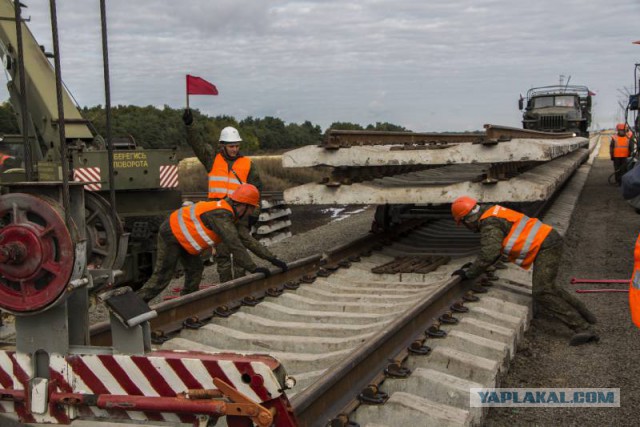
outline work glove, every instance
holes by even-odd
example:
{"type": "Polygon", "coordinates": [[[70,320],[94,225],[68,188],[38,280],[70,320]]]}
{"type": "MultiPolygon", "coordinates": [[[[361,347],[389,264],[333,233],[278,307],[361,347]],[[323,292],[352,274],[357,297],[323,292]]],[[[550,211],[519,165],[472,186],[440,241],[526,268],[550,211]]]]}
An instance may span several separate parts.
{"type": "Polygon", "coordinates": [[[270,270],[268,268],[264,267],[257,267],[251,272],[254,273],[260,273],[264,274],[265,278],[269,277],[271,274],[270,270]]]}
{"type": "Polygon", "coordinates": [[[288,267],[287,263],[279,259],[275,258],[271,258],[267,260],[275,266],[279,268],[284,272],[288,271],[288,267]]]}
{"type": "Polygon", "coordinates": [[[193,115],[191,109],[187,108],[184,112],[182,116],[182,119],[184,123],[186,126],[190,126],[193,122],[193,115]]]}
{"type": "Polygon", "coordinates": [[[254,225],[258,223],[259,216],[249,216],[248,219],[248,226],[250,230],[254,225]]]}
{"type": "Polygon", "coordinates": [[[457,269],[459,270],[455,270],[451,275],[452,277],[458,275],[456,276],[460,276],[462,280],[467,280],[468,278],[466,269],[457,269]]]}

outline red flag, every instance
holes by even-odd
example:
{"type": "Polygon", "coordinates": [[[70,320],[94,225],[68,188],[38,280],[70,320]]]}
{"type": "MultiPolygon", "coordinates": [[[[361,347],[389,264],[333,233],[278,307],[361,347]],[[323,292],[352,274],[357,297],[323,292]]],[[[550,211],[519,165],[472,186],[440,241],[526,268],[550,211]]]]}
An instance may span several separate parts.
{"type": "Polygon", "coordinates": [[[218,95],[218,91],[216,87],[211,83],[199,77],[188,75],[186,77],[187,95],[218,95]]]}

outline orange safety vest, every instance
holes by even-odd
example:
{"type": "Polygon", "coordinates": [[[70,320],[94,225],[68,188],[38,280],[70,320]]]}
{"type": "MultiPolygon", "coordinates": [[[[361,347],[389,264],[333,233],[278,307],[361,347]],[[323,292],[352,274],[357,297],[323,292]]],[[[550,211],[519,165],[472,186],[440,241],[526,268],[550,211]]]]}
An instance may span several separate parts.
{"type": "Polygon", "coordinates": [[[613,158],[628,158],[630,153],[629,148],[629,139],[626,135],[622,137],[618,135],[613,136],[614,141],[613,158]]]}
{"type": "Polygon", "coordinates": [[[629,298],[630,310],[633,323],[640,329],[640,272],[639,274],[640,266],[640,235],[639,235],[635,245],[634,254],[634,271],[630,282],[629,291],[629,298]]]}
{"type": "Polygon", "coordinates": [[[240,157],[236,159],[231,169],[228,168],[228,163],[219,152],[215,157],[213,165],[208,175],[208,199],[220,199],[225,197],[234,191],[242,184],[246,183],[251,167],[251,160],[246,157],[240,157]]]}
{"type": "Polygon", "coordinates": [[[543,223],[535,218],[530,218],[522,213],[496,205],[490,208],[481,216],[480,221],[489,217],[496,217],[504,219],[512,223],[511,229],[502,243],[502,253],[508,256],[509,261],[514,263],[525,269],[529,269],[533,262],[544,240],[553,228],[543,223]]]}
{"type": "Polygon", "coordinates": [[[170,226],[174,235],[182,247],[192,255],[196,255],[208,248],[220,243],[221,239],[216,233],[205,226],[200,217],[203,214],[210,211],[219,209],[226,210],[234,214],[234,211],[228,202],[224,200],[199,202],[184,207],[172,213],[170,217],[170,226]]]}

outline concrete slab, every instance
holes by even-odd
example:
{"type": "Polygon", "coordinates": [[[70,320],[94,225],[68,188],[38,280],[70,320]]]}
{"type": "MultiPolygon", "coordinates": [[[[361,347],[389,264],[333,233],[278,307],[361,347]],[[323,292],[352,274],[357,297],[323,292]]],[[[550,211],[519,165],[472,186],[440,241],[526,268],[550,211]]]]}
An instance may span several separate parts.
{"type": "MultiPolygon", "coordinates": [[[[587,157],[588,153],[586,149],[579,150],[543,164],[513,178],[490,185],[470,181],[471,177],[464,178],[460,181],[451,180],[442,184],[434,184],[433,174],[430,170],[399,175],[361,183],[333,187],[312,183],[288,189],[284,192],[285,200],[291,204],[403,204],[451,203],[461,194],[465,194],[487,203],[511,201],[516,202],[527,202],[544,200],[550,197],[587,157]]],[[[452,177],[459,176],[460,172],[456,170],[452,177]]]]}
{"type": "Polygon", "coordinates": [[[316,311],[361,313],[384,314],[401,311],[405,308],[413,304],[407,303],[395,303],[391,304],[375,303],[370,303],[365,305],[355,302],[332,302],[320,301],[306,297],[304,297],[291,293],[286,293],[276,298],[269,298],[270,301],[280,305],[298,309],[307,309],[316,311]]]}
{"type": "Polygon", "coordinates": [[[432,165],[511,162],[522,161],[536,161],[545,162],[587,146],[588,139],[579,137],[564,139],[515,139],[492,146],[466,143],[449,145],[445,148],[428,150],[398,150],[399,145],[355,146],[348,148],[336,150],[329,150],[316,146],[307,146],[286,152],[282,157],[283,167],[337,166],[360,167],[369,166],[414,165],[432,165]]]}
{"type": "MultiPolygon", "coordinates": [[[[371,302],[390,302],[394,301],[403,302],[415,301],[416,293],[412,292],[408,294],[379,294],[372,290],[367,291],[360,293],[332,293],[331,290],[326,290],[316,287],[306,287],[298,289],[297,295],[306,296],[320,300],[339,302],[360,302],[364,303],[371,302]]],[[[416,295],[423,295],[432,293],[436,289],[431,289],[425,287],[416,295]]]]}
{"type": "MultiPolygon", "coordinates": [[[[287,374],[294,376],[298,381],[298,376],[308,372],[321,370],[338,362],[351,353],[351,348],[339,351],[319,354],[313,353],[268,352],[270,355],[278,360],[285,368],[287,374]]],[[[211,346],[205,345],[199,342],[180,337],[165,342],[160,348],[167,350],[203,351],[216,353],[223,352],[243,354],[260,354],[259,352],[234,349],[221,349],[211,346]]]]}
{"type": "Polygon", "coordinates": [[[364,333],[343,338],[298,336],[281,335],[276,332],[269,334],[252,334],[210,323],[196,330],[184,329],[181,333],[181,337],[223,349],[230,348],[255,352],[271,352],[275,351],[286,352],[312,353],[333,352],[356,347],[371,337],[375,333],[364,333]]]}
{"type": "Polygon", "coordinates": [[[428,368],[437,370],[464,379],[482,384],[485,387],[492,387],[495,385],[497,376],[500,369],[501,362],[493,360],[448,347],[445,339],[439,340],[431,340],[426,343],[435,346],[430,355],[422,357],[410,357],[407,362],[407,366],[413,370],[419,368],[428,368]]]}
{"type": "Polygon", "coordinates": [[[242,307],[241,311],[252,313],[256,315],[260,315],[287,321],[296,321],[311,322],[325,324],[341,324],[345,323],[354,324],[366,324],[373,323],[380,320],[393,319],[397,315],[395,311],[388,313],[352,313],[340,311],[312,310],[290,307],[268,301],[264,301],[254,307],[242,307]]]}
{"type": "MultiPolygon", "coordinates": [[[[482,384],[467,380],[432,369],[418,368],[406,379],[386,379],[382,386],[382,390],[390,395],[399,392],[409,393],[415,395],[425,398],[431,401],[465,409],[469,404],[470,389],[482,387],[482,384]]],[[[480,420],[482,413],[482,408],[469,408],[473,421],[480,420]]]]}
{"type": "Polygon", "coordinates": [[[365,425],[371,422],[387,424],[397,426],[446,427],[471,425],[471,417],[468,411],[439,403],[407,393],[397,392],[392,395],[384,405],[364,405],[359,408],[353,421],[365,425]]]}
{"type": "Polygon", "coordinates": [[[294,321],[296,322],[278,320],[242,312],[237,312],[232,317],[224,318],[216,317],[211,319],[211,323],[230,328],[251,334],[265,334],[274,333],[295,336],[338,337],[350,337],[348,336],[370,333],[385,326],[389,322],[379,322],[368,324],[358,324],[354,325],[346,324],[328,324],[294,321]]]}

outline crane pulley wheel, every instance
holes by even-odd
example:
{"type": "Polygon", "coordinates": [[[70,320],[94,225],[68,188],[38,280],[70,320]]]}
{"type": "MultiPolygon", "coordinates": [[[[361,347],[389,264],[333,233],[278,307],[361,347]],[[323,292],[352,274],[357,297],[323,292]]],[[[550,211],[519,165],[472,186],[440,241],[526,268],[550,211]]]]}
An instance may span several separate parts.
{"type": "Polygon", "coordinates": [[[67,287],[75,266],[75,251],[76,239],[73,224],[70,230],[65,223],[63,209],[54,201],[44,197],[21,193],[10,193],[0,197],[0,308],[18,315],[23,315],[46,309],[61,298],[67,287]]]}

